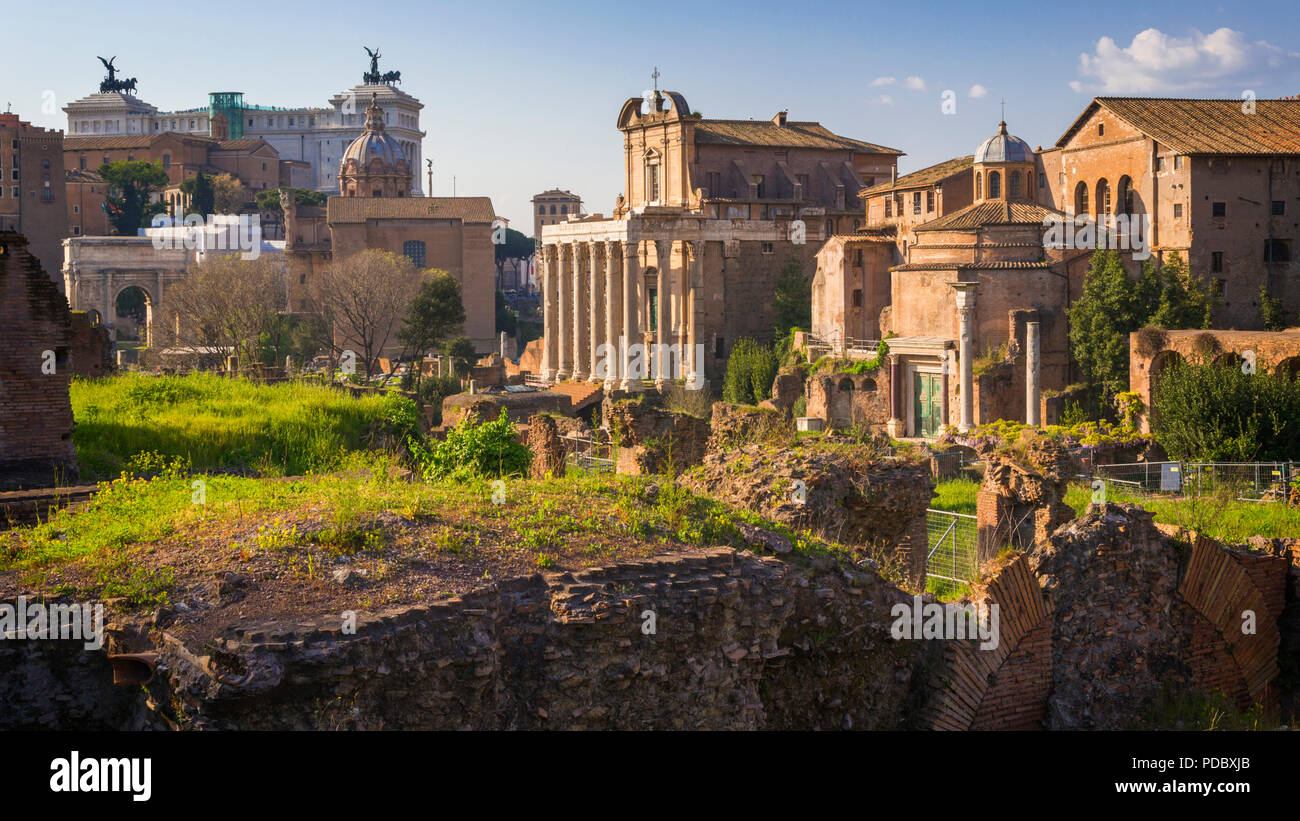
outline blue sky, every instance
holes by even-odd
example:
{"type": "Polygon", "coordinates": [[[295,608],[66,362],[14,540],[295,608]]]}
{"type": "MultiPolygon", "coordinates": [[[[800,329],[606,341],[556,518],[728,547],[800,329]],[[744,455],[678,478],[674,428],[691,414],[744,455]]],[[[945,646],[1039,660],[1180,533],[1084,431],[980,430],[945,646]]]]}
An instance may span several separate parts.
{"type": "MultiPolygon", "coordinates": [[[[786,107],[792,119],[817,120],[838,133],[904,150],[903,173],[967,152],[995,130],[1003,96],[1010,130],[1033,145],[1051,145],[1096,93],[1238,97],[1248,88],[1261,98],[1300,93],[1300,16],[1295,0],[1234,5],[1214,2],[1098,2],[1051,10],[1043,4],[1018,2],[905,4],[733,2],[571,3],[501,2],[489,6],[396,0],[381,4],[230,1],[202,16],[182,5],[130,5],[66,2],[26,30],[49,30],[51,37],[9,38],[0,54],[0,103],[42,126],[66,128],[63,111],[41,112],[50,91],[58,107],[95,90],[104,72],[95,55],[118,56],[116,66],[139,81],[139,97],[163,109],[206,105],[208,91],[243,90],[246,101],[264,105],[324,105],[331,94],[354,85],[368,65],[363,45],[382,47],[382,68],[402,71],[403,89],[422,99],[425,155],[434,158],[434,194],[449,195],[454,174],[457,194],[491,196],[497,212],[531,233],[530,196],[555,186],[582,194],[588,211],[608,213],[622,187],[621,140],[614,123],[622,102],[650,87],[650,71],[658,65],[661,86],[680,92],[707,117],[766,119],[786,107]],[[940,111],[944,91],[955,94],[956,115],[940,111]],[[383,20],[378,32],[364,33],[372,19],[383,20]]],[[[21,26],[38,8],[5,0],[3,19],[21,26]]]]}

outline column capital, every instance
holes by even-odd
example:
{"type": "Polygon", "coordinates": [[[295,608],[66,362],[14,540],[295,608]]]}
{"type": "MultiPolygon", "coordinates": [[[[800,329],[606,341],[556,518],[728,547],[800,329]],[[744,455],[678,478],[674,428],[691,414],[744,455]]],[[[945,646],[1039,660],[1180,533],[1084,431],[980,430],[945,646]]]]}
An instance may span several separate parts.
{"type": "Polygon", "coordinates": [[[975,305],[977,282],[949,282],[948,284],[954,289],[956,297],[956,306],[963,314],[967,314],[973,309],[975,305]]]}

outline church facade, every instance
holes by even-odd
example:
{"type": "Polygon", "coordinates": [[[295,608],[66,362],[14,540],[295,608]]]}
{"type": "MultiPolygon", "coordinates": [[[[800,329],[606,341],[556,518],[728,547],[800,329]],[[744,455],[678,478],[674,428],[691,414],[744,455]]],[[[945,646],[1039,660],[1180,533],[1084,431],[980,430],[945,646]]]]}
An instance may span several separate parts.
{"type": "Polygon", "coordinates": [[[772,300],[780,270],[793,260],[809,271],[818,242],[835,232],[861,227],[857,193],[894,172],[899,151],[834,134],[818,123],[789,120],[784,110],[770,120],[711,120],[694,113],[681,93],[657,91],[625,102],[616,121],[624,143],[625,188],[609,217],[598,213],[542,226],[540,257],[544,320],[542,375],[545,379],[601,382],[606,389],[638,390],[646,377],[660,384],[680,378],[695,386],[720,377],[730,347],[741,337],[770,341],[774,322],[772,300]]]}

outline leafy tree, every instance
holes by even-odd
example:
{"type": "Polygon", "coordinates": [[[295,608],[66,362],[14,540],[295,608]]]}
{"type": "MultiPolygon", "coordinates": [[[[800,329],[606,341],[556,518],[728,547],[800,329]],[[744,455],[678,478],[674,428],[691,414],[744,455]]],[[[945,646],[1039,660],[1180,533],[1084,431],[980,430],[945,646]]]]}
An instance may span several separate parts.
{"type": "Polygon", "coordinates": [[[1260,318],[1262,326],[1268,331],[1280,331],[1286,329],[1286,318],[1282,300],[1271,295],[1266,286],[1260,286],[1260,318]]]}
{"type": "Polygon", "coordinates": [[[186,179],[179,185],[180,191],[190,197],[190,213],[196,213],[205,215],[215,213],[214,204],[215,193],[212,176],[201,172],[194,177],[186,179]]]}
{"type": "Polygon", "coordinates": [[[261,211],[281,211],[280,191],[290,192],[299,206],[324,206],[327,201],[327,195],[323,192],[293,187],[281,187],[283,188],[268,189],[256,192],[254,199],[257,208],[261,211]]]}
{"type": "Polygon", "coordinates": [[[729,356],[723,382],[723,399],[728,402],[740,404],[755,404],[769,397],[778,368],[777,356],[769,347],[764,346],[749,338],[741,338],[736,342],[729,356]]]}
{"type": "MultiPolygon", "coordinates": [[[[459,284],[454,277],[444,271],[432,270],[428,272],[397,333],[397,338],[418,361],[464,323],[466,317],[459,284]]],[[[415,370],[415,390],[419,389],[420,378],[418,366],[415,370]]]]}
{"type": "Polygon", "coordinates": [[[170,313],[166,328],[174,344],[194,349],[228,346],[241,366],[263,361],[265,342],[274,335],[284,307],[285,291],[283,268],[268,258],[245,260],[234,254],[211,256],[201,264],[191,266],[185,278],[171,285],[167,291],[167,303],[170,313]]]}
{"type": "Polygon", "coordinates": [[[152,216],[164,212],[166,205],[162,202],[151,202],[152,195],[167,187],[169,176],[160,163],[147,161],[117,161],[101,165],[97,171],[108,187],[107,197],[110,219],[118,234],[124,236],[135,236],[139,228],[148,227],[152,216]]]}
{"type": "Polygon", "coordinates": [[[1172,252],[1159,272],[1160,295],[1156,310],[1149,318],[1148,324],[1169,330],[1179,329],[1210,328],[1214,299],[1203,279],[1192,273],[1178,252],[1172,252]]]}
{"type": "Polygon", "coordinates": [[[787,261],[780,271],[773,303],[776,320],[775,338],[779,339],[786,336],[792,328],[811,328],[811,288],[798,258],[792,255],[787,261]]]}
{"type": "Polygon", "coordinates": [[[508,307],[505,295],[502,291],[496,290],[495,297],[496,329],[498,333],[504,332],[511,336],[516,336],[518,329],[518,317],[515,311],[508,307]]]}
{"type": "Polygon", "coordinates": [[[1134,284],[1125,270],[1118,254],[1113,251],[1098,251],[1093,254],[1084,283],[1083,294],[1067,309],[1070,325],[1069,336],[1072,352],[1081,369],[1085,382],[1093,388],[1095,401],[1099,407],[1102,398],[1126,389],[1128,384],[1128,334],[1142,325],[1141,313],[1136,302],[1134,284]]]}
{"type": "Polygon", "coordinates": [[[467,375],[477,355],[473,341],[467,337],[461,336],[447,341],[443,345],[442,352],[455,363],[455,371],[462,376],[467,375]]]}
{"type": "Polygon", "coordinates": [[[535,244],[533,240],[516,229],[505,228],[505,242],[495,244],[495,261],[497,269],[498,282],[500,282],[505,264],[509,262],[516,262],[527,259],[535,253],[535,244]]]}
{"type": "Polygon", "coordinates": [[[1152,425],[1154,434],[1172,459],[1179,460],[1232,461],[1286,461],[1300,458],[1300,382],[1287,376],[1267,373],[1244,373],[1241,367],[1233,365],[1193,364],[1178,362],[1162,372],[1153,392],[1152,425]]]}
{"type": "Polygon", "coordinates": [[[231,175],[222,173],[213,177],[212,182],[214,193],[214,207],[215,213],[224,214],[239,214],[248,201],[248,196],[243,183],[231,175]]]}

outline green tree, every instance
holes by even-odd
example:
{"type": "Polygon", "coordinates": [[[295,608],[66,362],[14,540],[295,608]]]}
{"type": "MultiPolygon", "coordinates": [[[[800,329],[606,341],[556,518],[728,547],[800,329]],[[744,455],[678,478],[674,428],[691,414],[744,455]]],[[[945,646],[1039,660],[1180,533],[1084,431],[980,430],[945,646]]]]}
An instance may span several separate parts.
{"type": "Polygon", "coordinates": [[[1266,286],[1260,286],[1260,318],[1262,326],[1268,331],[1280,331],[1286,329],[1286,317],[1281,299],[1272,296],[1266,286]]]}
{"type": "Polygon", "coordinates": [[[496,269],[499,283],[503,274],[504,265],[508,262],[527,259],[535,253],[535,244],[533,240],[521,232],[514,229],[506,228],[504,236],[505,242],[494,244],[496,269]]]}
{"type": "Polygon", "coordinates": [[[211,175],[200,172],[194,177],[184,180],[179,187],[182,192],[190,197],[190,203],[189,212],[205,215],[214,213],[214,200],[215,194],[211,175]]]}
{"type": "Polygon", "coordinates": [[[297,204],[301,206],[324,206],[327,201],[327,195],[322,192],[293,187],[281,187],[283,188],[268,189],[256,192],[254,200],[258,209],[262,211],[282,211],[280,196],[280,191],[286,191],[292,194],[297,204]]]}
{"type": "Polygon", "coordinates": [[[811,287],[803,271],[803,267],[798,258],[792,254],[780,270],[773,303],[776,323],[775,328],[775,338],[779,339],[788,335],[792,328],[807,329],[811,327],[811,287]]]}
{"type": "Polygon", "coordinates": [[[1156,308],[1147,323],[1167,330],[1205,328],[1210,328],[1214,299],[1202,278],[1192,273],[1180,254],[1172,252],[1159,270],[1160,293],[1156,308]]]}
{"type": "Polygon", "coordinates": [[[1178,362],[1162,372],[1153,392],[1152,425],[1154,434],[1171,458],[1179,460],[1232,461],[1286,461],[1300,458],[1300,382],[1283,375],[1264,373],[1245,373],[1238,365],[1192,364],[1178,362]]]}
{"type": "Polygon", "coordinates": [[[1069,337],[1072,354],[1079,365],[1085,382],[1092,390],[1092,399],[1099,411],[1105,398],[1128,388],[1128,334],[1143,324],[1144,314],[1137,305],[1135,284],[1124,269],[1118,253],[1113,251],[1098,251],[1093,254],[1084,282],[1083,293],[1067,310],[1070,326],[1069,337]]]}
{"type": "Polygon", "coordinates": [[[460,336],[445,342],[442,347],[443,354],[452,360],[457,374],[463,376],[468,374],[477,354],[474,344],[468,337],[460,336]]]}
{"type": "Polygon", "coordinates": [[[148,227],[153,216],[163,212],[166,207],[164,202],[151,202],[152,195],[164,189],[169,181],[168,175],[160,163],[147,161],[116,161],[99,166],[98,173],[108,187],[107,197],[111,222],[120,236],[135,236],[139,228],[148,227]]]}
{"type": "Polygon", "coordinates": [[[223,173],[213,177],[212,182],[214,193],[214,207],[215,213],[224,214],[237,214],[241,212],[248,202],[248,195],[243,183],[232,175],[223,173]]]}
{"type": "Polygon", "coordinates": [[[735,344],[728,358],[723,383],[723,399],[728,402],[740,404],[755,404],[769,397],[778,368],[777,356],[770,347],[764,346],[749,338],[740,338],[735,344]]]}
{"type": "Polygon", "coordinates": [[[496,331],[499,333],[504,332],[511,336],[516,336],[518,329],[518,317],[515,311],[508,307],[505,295],[502,291],[496,290],[495,297],[496,331]]]}
{"type": "MultiPolygon", "coordinates": [[[[421,285],[397,334],[397,338],[414,357],[418,363],[424,356],[464,323],[466,317],[459,284],[454,277],[445,271],[431,270],[421,285]]],[[[421,380],[417,364],[414,389],[418,391],[421,380]]]]}

